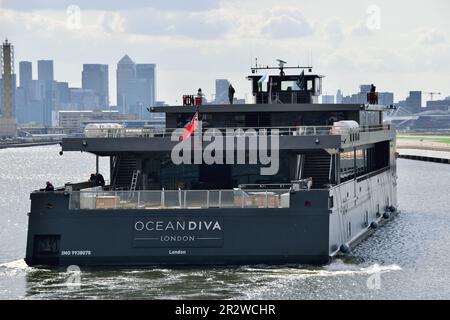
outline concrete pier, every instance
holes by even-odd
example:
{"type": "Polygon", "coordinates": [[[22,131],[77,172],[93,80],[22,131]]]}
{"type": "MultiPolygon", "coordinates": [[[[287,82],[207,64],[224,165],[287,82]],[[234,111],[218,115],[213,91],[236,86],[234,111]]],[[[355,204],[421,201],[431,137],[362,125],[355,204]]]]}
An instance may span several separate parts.
{"type": "Polygon", "coordinates": [[[415,140],[407,140],[397,139],[397,150],[399,158],[404,158],[408,159],[417,160],[450,164],[450,144],[444,143],[433,142],[421,139],[415,140]]]}

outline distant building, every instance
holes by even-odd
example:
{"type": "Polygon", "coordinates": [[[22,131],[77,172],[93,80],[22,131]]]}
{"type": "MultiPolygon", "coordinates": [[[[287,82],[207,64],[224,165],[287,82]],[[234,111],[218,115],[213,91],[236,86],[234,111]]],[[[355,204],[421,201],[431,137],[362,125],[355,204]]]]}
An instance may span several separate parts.
{"type": "Polygon", "coordinates": [[[70,100],[72,104],[76,105],[76,109],[82,111],[80,110],[85,110],[100,109],[99,99],[98,95],[95,90],[91,89],[73,88],[69,88],[70,92],[70,100]]]}
{"type": "Polygon", "coordinates": [[[32,100],[43,100],[45,96],[45,81],[37,80],[32,80],[29,88],[30,92],[29,91],[30,96],[29,99],[32,100]]]}
{"type": "Polygon", "coordinates": [[[126,54],[118,63],[116,72],[117,90],[117,105],[119,112],[124,113],[126,112],[125,107],[125,90],[127,81],[136,78],[136,65],[134,61],[126,54]]]}
{"type": "Polygon", "coordinates": [[[362,84],[364,85],[360,85],[360,93],[369,93],[371,90],[371,86],[373,85],[369,84],[362,84]]]}
{"type": "Polygon", "coordinates": [[[42,100],[31,100],[29,103],[29,107],[28,111],[25,116],[24,123],[34,123],[41,126],[44,126],[44,101],[42,100]]]}
{"type": "Polygon", "coordinates": [[[53,81],[54,79],[54,75],[53,60],[39,60],[37,61],[38,67],[38,80],[47,81],[53,81]]]}
{"type": "Polygon", "coordinates": [[[147,80],[148,84],[148,89],[150,92],[149,97],[149,101],[147,107],[156,105],[155,104],[156,98],[156,64],[136,64],[136,78],[139,79],[143,79],[147,80]]]}
{"type": "Polygon", "coordinates": [[[117,107],[120,113],[130,113],[135,114],[142,119],[149,119],[150,115],[147,109],[148,108],[155,105],[156,97],[156,64],[136,64],[127,54],[118,62],[117,69],[117,107]]]}
{"type": "Polygon", "coordinates": [[[97,123],[106,122],[119,122],[127,120],[136,120],[136,116],[132,115],[125,115],[120,113],[116,110],[112,111],[106,110],[85,110],[81,111],[75,110],[68,110],[64,111],[58,111],[59,126],[64,129],[64,133],[73,134],[82,133],[84,129],[86,123],[99,122],[97,123]]]}
{"type": "Polygon", "coordinates": [[[337,91],[336,98],[336,103],[338,104],[342,104],[343,96],[342,91],[340,89],[337,91]]]}
{"type": "Polygon", "coordinates": [[[140,119],[149,118],[149,113],[147,109],[151,104],[151,92],[149,89],[149,81],[146,79],[129,79],[125,85],[125,89],[124,93],[125,97],[126,113],[132,114],[136,114],[140,119]]]}
{"type": "MultiPolygon", "coordinates": [[[[367,93],[371,92],[371,84],[364,84],[360,86],[360,92],[359,92],[350,96],[343,96],[339,89],[336,98],[336,103],[353,104],[368,104],[367,93]]],[[[378,92],[378,104],[382,105],[386,105],[386,106],[394,104],[394,94],[391,92],[378,92]]]]}
{"type": "Polygon", "coordinates": [[[82,79],[82,88],[85,89],[94,90],[98,98],[100,108],[109,108],[109,86],[108,65],[96,64],[83,64],[82,79]]]}
{"type": "Polygon", "coordinates": [[[417,113],[422,111],[422,92],[420,91],[410,91],[408,97],[404,100],[398,101],[398,105],[406,109],[410,112],[413,113],[417,113]]]}
{"type": "Polygon", "coordinates": [[[335,97],[332,95],[322,95],[322,104],[332,104],[336,103],[334,102],[335,97]]]}
{"type": "Polygon", "coordinates": [[[17,123],[26,123],[25,119],[27,111],[27,105],[28,107],[26,89],[22,87],[17,87],[19,88],[16,88],[15,100],[16,104],[15,113],[17,123]]]}
{"type": "Polygon", "coordinates": [[[424,110],[431,110],[435,111],[439,110],[444,111],[449,111],[450,109],[450,97],[448,97],[443,100],[427,101],[426,104],[426,109],[424,110]]]}
{"type": "Polygon", "coordinates": [[[155,106],[170,106],[164,101],[155,101],[155,106]]]}
{"type": "Polygon", "coordinates": [[[389,106],[394,104],[394,93],[390,92],[379,92],[378,95],[378,102],[380,105],[389,106]]]}
{"type": "Polygon", "coordinates": [[[225,104],[229,103],[228,93],[228,89],[230,84],[229,80],[225,79],[216,79],[215,82],[215,99],[214,103],[217,104],[225,104]]]}
{"type": "Polygon", "coordinates": [[[19,61],[19,79],[20,87],[24,88],[28,88],[29,87],[32,80],[32,62],[25,61],[21,61],[20,63],[19,61]]]}
{"type": "Polygon", "coordinates": [[[350,96],[344,96],[342,99],[342,103],[345,104],[366,104],[367,102],[367,93],[365,92],[359,92],[361,93],[353,94],[350,96]]]}
{"type": "Polygon", "coordinates": [[[56,109],[57,87],[57,82],[55,81],[51,81],[47,80],[46,82],[45,80],[44,102],[44,126],[48,126],[49,127],[55,125],[54,119],[55,120],[56,118],[56,109]]]}
{"type": "Polygon", "coordinates": [[[62,105],[67,104],[71,102],[70,91],[68,82],[58,82],[56,83],[57,89],[57,106],[58,110],[60,110],[62,105]]]}
{"type": "Polygon", "coordinates": [[[420,112],[422,107],[422,92],[420,91],[410,91],[409,98],[409,106],[411,110],[415,113],[420,112]]]}

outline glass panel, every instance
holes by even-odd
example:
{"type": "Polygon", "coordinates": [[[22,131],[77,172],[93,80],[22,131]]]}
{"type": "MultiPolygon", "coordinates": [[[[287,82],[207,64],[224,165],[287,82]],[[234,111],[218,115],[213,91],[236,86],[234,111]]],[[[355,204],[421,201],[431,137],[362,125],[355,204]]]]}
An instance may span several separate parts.
{"type": "Polygon", "coordinates": [[[300,87],[299,87],[297,82],[295,81],[282,81],[281,84],[281,90],[284,91],[300,91],[300,87]]]}
{"type": "Polygon", "coordinates": [[[322,94],[322,83],[321,78],[315,78],[315,95],[318,96],[322,94]]]}
{"type": "Polygon", "coordinates": [[[219,208],[289,208],[290,193],[288,189],[265,190],[244,190],[237,188],[231,190],[181,190],[159,191],[102,191],[72,192],[70,197],[69,210],[84,209],[90,210],[95,209],[194,209],[219,208]]]}

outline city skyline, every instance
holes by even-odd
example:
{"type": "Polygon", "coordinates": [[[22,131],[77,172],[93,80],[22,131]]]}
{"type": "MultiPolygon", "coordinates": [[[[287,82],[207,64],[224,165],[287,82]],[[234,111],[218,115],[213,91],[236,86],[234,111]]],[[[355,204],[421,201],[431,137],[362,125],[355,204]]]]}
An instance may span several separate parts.
{"type": "MultiPolygon", "coordinates": [[[[406,98],[410,90],[438,92],[448,96],[450,43],[445,31],[450,26],[446,14],[450,5],[445,1],[433,1],[422,3],[376,1],[349,1],[346,6],[335,4],[322,5],[318,2],[279,1],[276,6],[267,1],[221,1],[167,4],[162,1],[151,1],[148,5],[138,0],[126,5],[101,3],[94,9],[92,3],[82,0],[73,5],[67,1],[49,1],[42,3],[3,0],[0,9],[0,38],[8,37],[16,46],[16,61],[50,59],[55,61],[55,78],[69,82],[72,87],[82,87],[78,74],[82,63],[108,64],[110,71],[124,54],[128,54],[138,61],[150,61],[158,65],[158,99],[172,103],[181,103],[181,96],[202,87],[208,98],[214,94],[214,79],[229,79],[236,89],[236,96],[242,97],[250,93],[250,85],[245,78],[256,56],[264,64],[273,64],[278,57],[293,65],[306,64],[311,54],[315,72],[327,75],[323,92],[336,92],[338,88],[347,93],[356,91],[358,83],[375,83],[381,91],[394,91],[399,100],[406,98]]],[[[109,72],[110,102],[116,104],[114,72],[109,72]]]]}
{"type": "MultiPolygon", "coordinates": [[[[35,72],[35,68],[39,71],[39,62],[46,62],[45,68],[49,68],[53,72],[54,60],[38,60],[36,64],[31,61],[21,61],[15,62],[19,67],[15,73],[15,76],[19,75],[17,83],[17,87],[23,87],[22,80],[22,72],[26,78],[24,82],[40,80],[39,79],[39,72],[35,72]],[[25,68],[24,72],[20,71],[25,68]]],[[[107,83],[106,92],[110,92],[111,88],[118,87],[118,72],[117,67],[119,67],[119,72],[121,71],[119,66],[125,62],[126,66],[130,60],[134,65],[131,79],[142,78],[138,73],[139,68],[143,69],[151,67],[155,81],[156,82],[156,63],[136,63],[126,54],[116,63],[116,70],[112,86],[109,80],[107,83]]],[[[59,84],[63,83],[68,84],[70,89],[92,89],[98,92],[98,88],[83,88],[83,74],[84,68],[88,67],[92,69],[98,67],[103,69],[108,75],[109,65],[101,64],[87,64],[85,63],[81,65],[81,86],[74,86],[63,79],[52,79],[59,84]]],[[[411,88],[404,97],[406,100],[411,92],[422,92],[422,107],[426,107],[426,102],[433,101],[431,95],[439,94],[438,98],[434,97],[434,100],[445,100],[450,94],[442,93],[429,92],[422,90],[415,90],[411,88]]],[[[222,82],[226,83],[226,88],[231,82],[227,79],[214,79],[214,89],[210,94],[212,95],[207,98],[214,103],[217,90],[224,91],[222,82]],[[222,84],[218,86],[218,81],[222,84]]],[[[367,84],[363,85],[355,83],[354,89],[347,92],[338,87],[336,92],[348,97],[352,95],[358,94],[357,88],[360,88],[359,94],[362,87],[370,86],[367,84]]],[[[390,97],[386,99],[391,100],[395,103],[400,103],[405,101],[398,97],[397,93],[389,88],[383,88],[386,90],[379,93],[394,94],[395,99],[390,97]]],[[[157,95],[156,87],[150,89],[150,97],[156,98],[157,95]]],[[[321,96],[333,96],[335,99],[338,94],[333,94],[330,92],[324,92],[321,96]]],[[[119,106],[110,102],[109,105],[100,107],[106,108],[110,106],[119,106]]],[[[108,94],[109,101],[111,101],[111,94],[108,94]]],[[[142,76],[146,71],[141,71],[142,76]]],[[[152,99],[155,103],[158,100],[152,99]]],[[[334,103],[339,103],[337,99],[334,103]]],[[[42,81],[48,81],[40,79],[42,81]]]]}

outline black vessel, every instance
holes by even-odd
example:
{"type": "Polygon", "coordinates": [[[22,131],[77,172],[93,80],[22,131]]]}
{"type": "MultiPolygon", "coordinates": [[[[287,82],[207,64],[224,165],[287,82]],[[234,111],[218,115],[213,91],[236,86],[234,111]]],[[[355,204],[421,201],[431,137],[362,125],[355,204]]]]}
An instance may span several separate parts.
{"type": "Polygon", "coordinates": [[[387,108],[377,104],[376,92],[369,93],[367,104],[318,104],[317,99],[320,94],[322,77],[314,74],[310,67],[293,69],[293,75],[286,75],[287,68],[281,60],[277,75],[259,74],[261,68],[252,68],[251,81],[255,104],[201,105],[201,99],[183,99],[188,105],[150,108],[151,112],[166,113],[166,128],[129,129],[116,127],[95,129],[86,132],[86,138],[63,138],[62,149],[65,157],[68,151],[88,152],[100,157],[109,157],[111,183],[99,187],[95,181],[67,184],[50,192],[36,191],[31,194],[26,259],[28,265],[164,265],[324,263],[338,253],[348,251],[351,246],[395,212],[397,206],[396,185],[395,131],[391,125],[383,125],[383,111],[387,108]]]}

